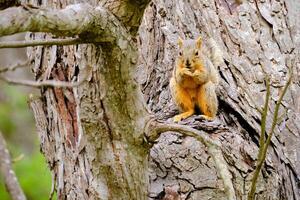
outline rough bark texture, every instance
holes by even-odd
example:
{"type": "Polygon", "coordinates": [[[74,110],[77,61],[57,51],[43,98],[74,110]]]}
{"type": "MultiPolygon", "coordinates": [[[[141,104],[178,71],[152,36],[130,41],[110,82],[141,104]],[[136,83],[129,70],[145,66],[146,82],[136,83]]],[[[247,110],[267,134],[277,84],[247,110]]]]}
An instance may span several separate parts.
{"type": "MultiPolygon", "coordinates": [[[[263,106],[265,91],[264,74],[261,67],[272,77],[272,88],[270,114],[274,112],[274,103],[277,99],[287,77],[287,67],[293,64],[295,76],[294,81],[283,103],[280,113],[284,114],[279,122],[270,146],[266,164],[259,179],[257,191],[257,199],[299,199],[300,150],[299,131],[299,92],[299,37],[300,32],[299,25],[296,21],[299,17],[300,4],[295,1],[246,1],[240,5],[231,0],[206,1],[202,0],[180,1],[156,0],[148,7],[140,32],[140,64],[139,68],[141,76],[139,80],[144,92],[146,100],[152,111],[160,118],[167,119],[177,112],[171,99],[168,84],[175,61],[178,36],[192,38],[202,35],[205,40],[209,35],[215,39],[221,48],[225,58],[225,63],[220,68],[221,83],[219,89],[219,110],[218,118],[215,122],[207,123],[192,118],[183,122],[213,134],[213,138],[219,138],[222,142],[222,150],[230,167],[236,192],[237,199],[245,199],[250,186],[250,181],[255,165],[258,148],[258,140],[260,129],[260,116],[250,98],[259,106],[263,106]]],[[[215,169],[212,158],[208,156],[206,149],[203,145],[191,138],[184,138],[179,135],[164,134],[156,145],[151,149],[151,184],[150,193],[151,197],[157,196],[167,184],[178,188],[184,199],[225,199],[221,181],[215,169]]],[[[271,124],[271,117],[267,118],[267,129],[271,124]]]]}
{"type": "MultiPolygon", "coordinates": [[[[167,120],[177,112],[171,99],[168,85],[177,52],[177,36],[193,38],[201,34],[205,40],[209,35],[214,38],[224,53],[225,62],[220,68],[221,83],[218,92],[220,109],[217,120],[213,122],[205,122],[193,117],[181,123],[212,133],[212,138],[219,139],[222,143],[222,149],[231,172],[237,199],[245,199],[249,188],[258,148],[260,116],[250,99],[251,96],[258,106],[262,106],[265,87],[262,66],[272,77],[272,104],[269,109],[273,114],[274,104],[286,80],[287,66],[294,64],[295,74],[299,74],[298,54],[300,41],[299,36],[300,27],[296,22],[299,17],[300,3],[291,0],[269,1],[248,1],[238,5],[232,0],[218,0],[214,1],[198,0],[183,1],[167,0],[155,0],[147,7],[138,38],[140,57],[137,58],[135,41],[130,41],[130,46],[119,41],[116,46],[109,43],[98,45],[83,45],[67,47],[54,46],[50,48],[39,47],[31,48],[28,52],[34,63],[33,70],[38,80],[51,79],[66,81],[76,80],[83,76],[86,68],[91,68],[92,72],[84,84],[75,89],[43,88],[41,100],[32,100],[31,105],[34,111],[41,140],[41,148],[53,172],[59,199],[146,199],[148,177],[146,173],[148,166],[147,153],[148,147],[142,137],[147,114],[139,87],[133,79],[139,80],[146,102],[157,117],[167,120]],[[139,63],[137,75],[133,76],[137,62],[139,63]]],[[[161,196],[164,186],[170,186],[176,189],[183,199],[226,199],[222,182],[215,168],[213,161],[202,144],[189,137],[185,138],[177,134],[166,133],[162,135],[158,142],[151,150],[149,199],[154,199],[161,196]]],[[[299,183],[300,165],[299,116],[300,108],[298,100],[300,92],[298,75],[294,81],[285,99],[280,113],[284,114],[276,130],[262,174],[259,179],[257,199],[299,199],[299,183]]],[[[134,9],[138,1],[107,1],[100,4],[112,11],[130,33],[134,35],[141,19],[141,13],[134,9]]],[[[43,6],[62,8],[76,1],[59,0],[42,1],[43,6]]],[[[50,37],[43,34],[35,34],[30,37],[39,39],[50,37]]],[[[90,0],[91,5],[96,6],[99,2],[90,0]]],[[[266,127],[270,128],[270,117],[266,127]]],[[[41,1],[31,1],[35,5],[41,1]]],[[[142,10],[144,1],[140,1],[142,10]]]]}
{"type": "MultiPolygon", "coordinates": [[[[80,87],[72,89],[46,88],[42,90],[42,101],[35,99],[31,99],[31,106],[34,112],[41,141],[41,148],[46,157],[53,172],[59,199],[147,199],[148,178],[147,174],[148,166],[148,147],[144,142],[143,136],[147,113],[142,94],[137,82],[133,80],[137,58],[137,52],[136,43],[124,32],[115,29],[123,29],[119,21],[111,22],[111,18],[108,14],[106,19],[101,21],[108,24],[102,24],[94,28],[107,32],[106,28],[113,31],[110,37],[103,34],[103,39],[112,38],[112,39],[99,45],[84,45],[69,47],[54,46],[50,48],[34,48],[28,51],[34,63],[33,69],[37,80],[53,79],[63,81],[80,80],[80,77],[85,76],[86,71],[91,71],[86,81],[80,87]],[[123,34],[115,38],[116,33],[123,34]]],[[[71,2],[61,1],[47,1],[47,5],[56,8],[63,8],[71,2]]],[[[45,38],[44,34],[34,34],[34,38],[45,38]]],[[[81,37],[88,37],[89,33],[84,32],[81,37]]]]}

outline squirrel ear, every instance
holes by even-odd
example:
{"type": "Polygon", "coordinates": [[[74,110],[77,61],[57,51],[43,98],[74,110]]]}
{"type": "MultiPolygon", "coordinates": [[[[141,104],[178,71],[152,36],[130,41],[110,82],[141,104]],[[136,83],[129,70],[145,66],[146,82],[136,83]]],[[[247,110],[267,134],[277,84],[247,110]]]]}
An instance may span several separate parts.
{"type": "Polygon", "coordinates": [[[183,44],[183,41],[181,37],[179,37],[177,42],[179,47],[182,48],[183,44]]]}
{"type": "Polygon", "coordinates": [[[196,46],[199,50],[201,48],[202,42],[202,38],[200,37],[198,37],[196,41],[196,46]]]}

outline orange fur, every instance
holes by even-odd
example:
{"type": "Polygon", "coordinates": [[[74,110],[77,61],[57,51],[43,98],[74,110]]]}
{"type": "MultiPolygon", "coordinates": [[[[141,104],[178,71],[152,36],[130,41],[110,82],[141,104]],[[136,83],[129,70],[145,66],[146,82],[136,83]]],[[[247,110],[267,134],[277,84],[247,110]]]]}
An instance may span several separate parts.
{"type": "Polygon", "coordinates": [[[209,82],[199,87],[198,92],[198,96],[197,102],[200,109],[203,114],[203,117],[209,120],[211,120],[215,118],[217,110],[217,104],[213,103],[216,102],[217,102],[217,98],[215,94],[215,93],[210,92],[215,89],[210,88],[215,86],[213,84],[212,82],[209,82]]]}
{"type": "Polygon", "coordinates": [[[215,91],[215,86],[217,83],[213,81],[217,75],[214,69],[210,68],[215,66],[208,65],[204,65],[204,61],[199,52],[202,43],[200,39],[193,41],[190,40],[186,42],[180,39],[179,41],[180,53],[177,59],[177,63],[172,77],[170,81],[170,86],[173,98],[179,109],[182,113],[175,116],[173,121],[179,121],[189,117],[195,113],[195,106],[199,107],[202,113],[204,118],[210,120],[214,119],[216,115],[218,106],[217,99],[215,91]]]}

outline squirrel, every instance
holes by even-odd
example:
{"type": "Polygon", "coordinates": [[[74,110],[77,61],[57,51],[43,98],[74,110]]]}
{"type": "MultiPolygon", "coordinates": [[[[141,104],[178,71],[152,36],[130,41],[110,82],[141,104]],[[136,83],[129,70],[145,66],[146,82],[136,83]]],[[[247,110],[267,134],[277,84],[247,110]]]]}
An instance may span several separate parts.
{"type": "Polygon", "coordinates": [[[172,96],[179,109],[182,113],[175,116],[173,120],[175,123],[191,116],[199,110],[202,115],[199,115],[207,120],[213,120],[216,116],[218,108],[218,102],[216,92],[216,87],[218,86],[219,80],[218,74],[215,67],[224,61],[221,52],[212,38],[207,42],[211,47],[210,52],[210,56],[204,54],[206,50],[202,49],[202,38],[200,37],[195,40],[183,40],[179,37],[178,41],[179,51],[176,61],[176,65],[173,71],[170,81],[170,88],[172,96]]]}

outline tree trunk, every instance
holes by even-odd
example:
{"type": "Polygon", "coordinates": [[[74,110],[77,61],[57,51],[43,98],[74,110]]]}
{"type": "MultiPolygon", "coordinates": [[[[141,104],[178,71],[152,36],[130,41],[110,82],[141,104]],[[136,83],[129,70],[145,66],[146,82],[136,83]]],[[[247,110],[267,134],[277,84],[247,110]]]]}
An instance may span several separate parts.
{"type": "MultiPolygon", "coordinates": [[[[194,116],[182,123],[210,133],[212,138],[219,139],[222,143],[222,150],[231,173],[237,199],[246,199],[249,189],[257,155],[260,126],[260,115],[253,105],[263,106],[265,92],[264,71],[272,76],[272,105],[269,109],[270,113],[274,113],[274,105],[285,82],[288,66],[294,65],[295,75],[299,70],[299,26],[296,22],[299,16],[300,3],[290,0],[282,1],[249,1],[239,4],[232,0],[216,0],[211,2],[203,0],[180,1],[170,0],[155,0],[147,7],[138,36],[138,45],[125,45],[121,42],[116,46],[107,43],[99,45],[59,46],[29,48],[28,53],[34,62],[33,70],[37,80],[52,79],[65,81],[78,80],[88,74],[87,80],[77,88],[67,89],[47,87],[41,90],[42,99],[32,99],[31,105],[35,115],[42,151],[45,155],[55,180],[55,186],[59,199],[139,199],[155,199],[162,195],[164,186],[172,186],[180,193],[183,199],[226,199],[223,183],[205,146],[194,139],[169,132],[163,135],[149,152],[149,145],[143,138],[145,125],[150,116],[144,104],[147,103],[151,111],[156,117],[166,120],[174,116],[177,111],[171,99],[168,84],[177,54],[177,37],[194,38],[201,34],[204,38],[213,37],[224,54],[225,62],[219,69],[221,80],[218,93],[219,99],[219,108],[218,119],[212,122],[201,121],[194,116]]],[[[295,200],[300,198],[299,187],[300,162],[299,119],[300,106],[297,101],[300,96],[299,80],[296,76],[281,109],[282,118],[275,132],[258,184],[257,199],[278,199],[295,200]]],[[[55,1],[42,1],[42,5],[55,8],[62,8],[76,2],[63,0],[55,1]]],[[[132,18],[124,23],[132,35],[135,35],[138,19],[132,18]]],[[[49,37],[44,34],[33,34],[34,39],[49,37]]],[[[267,120],[267,129],[271,124],[271,114],[267,120]]],[[[128,6],[115,12],[129,11],[128,6]]],[[[97,5],[96,1],[89,1],[93,7],[97,5]]],[[[104,1],[103,5],[107,6],[111,1],[104,1]]]]}
{"type": "MultiPolygon", "coordinates": [[[[54,46],[50,48],[34,48],[28,51],[35,64],[33,68],[37,80],[51,79],[63,81],[79,80],[83,77],[87,79],[80,87],[72,89],[52,88],[45,88],[41,91],[42,101],[33,98],[31,104],[34,112],[41,141],[41,148],[55,177],[56,188],[59,199],[146,199],[149,179],[147,174],[148,168],[147,156],[149,152],[149,147],[144,140],[144,125],[148,119],[148,113],[137,82],[133,80],[133,75],[137,61],[137,51],[136,44],[132,45],[126,41],[118,38],[118,44],[114,45],[109,42],[105,42],[100,45],[85,45],[66,47],[54,46]]],[[[63,8],[67,5],[67,1],[62,0],[57,4],[55,0],[46,2],[50,7],[63,8]]],[[[35,34],[34,38],[45,38],[44,34],[40,35],[35,34]]],[[[106,6],[111,6],[109,1],[106,6]]],[[[114,25],[118,27],[119,23],[114,25]]]]}
{"type": "MultiPolygon", "coordinates": [[[[257,155],[260,129],[260,113],[255,109],[254,102],[258,107],[263,107],[265,92],[264,74],[262,67],[272,77],[270,114],[267,120],[267,131],[271,126],[271,118],[274,111],[274,105],[286,81],[288,68],[291,64],[294,65],[294,74],[299,74],[299,23],[295,23],[300,16],[300,3],[293,1],[246,1],[240,5],[231,0],[203,1],[199,0],[181,1],[155,0],[147,10],[139,33],[140,41],[140,63],[139,70],[148,72],[139,79],[147,102],[151,109],[159,118],[166,119],[175,115],[177,111],[171,99],[168,83],[174,64],[174,59],[177,54],[177,37],[196,38],[201,34],[205,38],[213,37],[221,48],[225,58],[225,63],[219,69],[221,80],[219,91],[219,112],[217,121],[207,123],[192,118],[184,123],[206,131],[222,141],[222,150],[231,172],[237,199],[246,199],[248,193],[257,155]]],[[[164,134],[156,145],[151,149],[151,158],[150,193],[152,198],[161,192],[166,185],[172,185],[182,193],[183,199],[225,199],[222,183],[214,166],[212,159],[208,155],[204,146],[192,138],[183,138],[179,135],[164,134]]],[[[279,122],[269,150],[266,163],[258,180],[257,199],[283,199],[287,200],[300,199],[299,186],[300,163],[299,116],[299,77],[295,76],[294,81],[287,94],[280,111],[282,118],[279,122]]]]}

